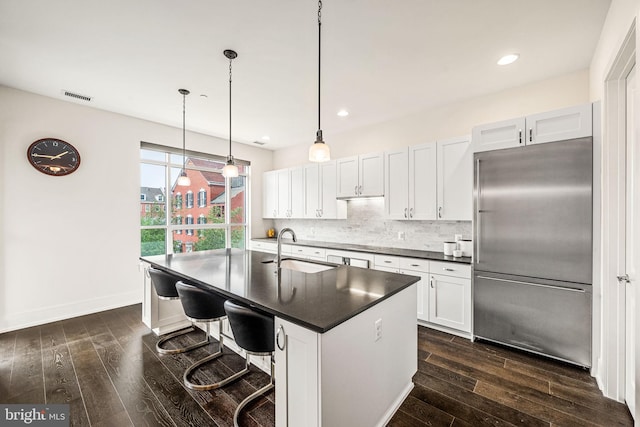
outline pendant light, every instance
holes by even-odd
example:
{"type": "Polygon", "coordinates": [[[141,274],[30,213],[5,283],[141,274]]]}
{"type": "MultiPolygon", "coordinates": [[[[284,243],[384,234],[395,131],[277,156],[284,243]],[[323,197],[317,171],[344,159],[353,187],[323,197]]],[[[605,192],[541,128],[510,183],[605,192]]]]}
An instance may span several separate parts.
{"type": "Polygon", "coordinates": [[[238,168],[235,163],[235,161],[231,153],[231,147],[232,141],[231,134],[232,115],[231,108],[231,104],[232,96],[231,98],[232,78],[232,60],[237,57],[237,53],[232,50],[224,50],[224,54],[229,60],[229,154],[227,157],[227,161],[222,171],[222,175],[226,178],[238,177],[239,173],[238,168]]]}
{"type": "Polygon", "coordinates": [[[315,162],[324,162],[330,160],[330,149],[328,145],[324,143],[322,134],[320,117],[321,117],[320,105],[321,85],[321,17],[322,1],[318,1],[318,129],[316,135],[316,140],[309,150],[309,160],[315,162]]]}
{"type": "Polygon", "coordinates": [[[190,91],[186,89],[179,89],[179,93],[183,95],[183,167],[180,175],[177,181],[176,185],[181,186],[190,186],[191,184],[190,178],[186,175],[186,158],[185,135],[185,111],[186,95],[190,94],[190,91]]]}

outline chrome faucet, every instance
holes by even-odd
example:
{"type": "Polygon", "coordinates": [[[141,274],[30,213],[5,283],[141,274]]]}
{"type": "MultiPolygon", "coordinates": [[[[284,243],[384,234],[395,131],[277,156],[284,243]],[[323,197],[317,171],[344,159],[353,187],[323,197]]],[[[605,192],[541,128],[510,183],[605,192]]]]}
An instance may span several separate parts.
{"type": "Polygon", "coordinates": [[[294,242],[297,242],[297,238],[295,232],[290,228],[282,228],[278,234],[277,239],[277,271],[280,271],[281,265],[281,243],[282,237],[284,233],[289,232],[292,236],[294,242]]]}

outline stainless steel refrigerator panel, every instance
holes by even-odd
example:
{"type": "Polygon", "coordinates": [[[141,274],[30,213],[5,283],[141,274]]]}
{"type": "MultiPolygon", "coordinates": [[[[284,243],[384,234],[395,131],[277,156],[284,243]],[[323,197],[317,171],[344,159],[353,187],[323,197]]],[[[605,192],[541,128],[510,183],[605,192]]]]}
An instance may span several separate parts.
{"type": "Polygon", "coordinates": [[[581,283],[592,283],[592,138],[578,139],[475,154],[474,199],[474,270],[487,271],[581,283]]]}
{"type": "Polygon", "coordinates": [[[486,339],[570,362],[587,367],[591,366],[591,313],[592,301],[591,286],[566,283],[567,287],[551,286],[549,282],[520,277],[476,272],[474,276],[474,336],[486,339]]]}

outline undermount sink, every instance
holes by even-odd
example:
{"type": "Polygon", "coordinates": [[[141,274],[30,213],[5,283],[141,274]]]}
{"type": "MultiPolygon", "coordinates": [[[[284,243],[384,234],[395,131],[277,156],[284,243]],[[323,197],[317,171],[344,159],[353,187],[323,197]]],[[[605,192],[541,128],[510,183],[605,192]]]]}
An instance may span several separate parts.
{"type": "MultiPolygon", "coordinates": [[[[306,273],[315,273],[324,271],[329,270],[334,268],[336,266],[300,260],[294,259],[285,259],[281,261],[281,268],[284,269],[306,273]]],[[[272,263],[275,265],[275,261],[268,261],[268,263],[272,263]]]]}

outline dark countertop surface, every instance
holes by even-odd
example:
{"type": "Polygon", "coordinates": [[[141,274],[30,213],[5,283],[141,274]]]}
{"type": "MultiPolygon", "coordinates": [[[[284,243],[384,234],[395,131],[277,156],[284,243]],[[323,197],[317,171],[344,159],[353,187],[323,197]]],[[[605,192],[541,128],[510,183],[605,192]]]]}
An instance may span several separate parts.
{"type": "MultiPolygon", "coordinates": [[[[307,241],[299,240],[296,242],[290,239],[283,239],[281,243],[286,244],[332,249],[378,254],[430,260],[452,262],[471,265],[472,261],[472,257],[461,257],[445,256],[443,252],[427,251],[397,248],[351,244],[317,241],[307,241]]],[[[277,238],[254,238],[250,240],[277,243],[277,238]]]]}
{"type": "MultiPolygon", "coordinates": [[[[262,252],[236,249],[215,250],[168,255],[149,256],[139,258],[155,267],[172,273],[192,284],[221,293],[228,297],[254,305],[265,311],[319,333],[325,332],[417,282],[420,277],[385,272],[342,265],[325,271],[309,274],[282,268],[279,275],[275,273],[274,255],[262,252]]],[[[283,255],[283,259],[293,257],[283,255]]]]}

